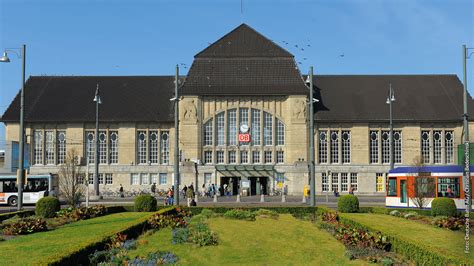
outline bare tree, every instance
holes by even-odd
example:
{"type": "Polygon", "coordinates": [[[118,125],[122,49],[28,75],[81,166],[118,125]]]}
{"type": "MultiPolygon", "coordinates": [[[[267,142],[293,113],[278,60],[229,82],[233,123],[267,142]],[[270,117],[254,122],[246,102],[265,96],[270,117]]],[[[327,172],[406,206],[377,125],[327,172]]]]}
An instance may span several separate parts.
{"type": "Polygon", "coordinates": [[[417,172],[412,174],[413,178],[413,186],[408,186],[411,187],[413,197],[410,198],[416,206],[421,209],[425,208],[435,196],[434,194],[435,192],[436,186],[434,178],[431,177],[431,175],[424,175],[423,170],[424,162],[422,157],[418,156],[413,161],[413,165],[416,170],[413,172],[417,172]]]}
{"type": "Polygon", "coordinates": [[[63,196],[71,207],[75,207],[78,202],[79,204],[80,197],[83,192],[83,184],[79,182],[83,174],[81,172],[81,168],[79,158],[80,158],[76,150],[77,149],[71,149],[67,154],[66,158],[65,163],[60,166],[59,173],[59,191],[61,196],[63,196]]]}

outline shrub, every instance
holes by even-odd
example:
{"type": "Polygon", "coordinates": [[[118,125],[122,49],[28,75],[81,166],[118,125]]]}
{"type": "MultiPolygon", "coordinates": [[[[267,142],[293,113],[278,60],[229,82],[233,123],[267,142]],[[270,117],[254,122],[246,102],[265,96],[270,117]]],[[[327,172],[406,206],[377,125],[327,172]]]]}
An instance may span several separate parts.
{"type": "Polygon", "coordinates": [[[255,221],[255,213],[248,210],[238,209],[233,209],[224,213],[224,217],[232,219],[246,220],[251,221],[255,221]]]}
{"type": "Polygon", "coordinates": [[[337,223],[339,219],[338,214],[335,212],[327,212],[322,214],[322,221],[330,223],[337,223]]]}
{"type": "Polygon", "coordinates": [[[278,219],[279,214],[276,212],[272,210],[266,209],[260,209],[255,212],[256,217],[257,216],[267,218],[278,219]]]}
{"type": "Polygon", "coordinates": [[[35,211],[36,215],[46,218],[51,218],[56,216],[56,211],[57,213],[60,209],[60,204],[59,200],[55,197],[53,197],[47,196],[49,197],[44,197],[39,200],[36,204],[36,209],[35,211]]]}
{"type": "Polygon", "coordinates": [[[197,245],[202,246],[217,245],[218,241],[217,234],[211,231],[207,225],[207,224],[203,223],[199,223],[192,226],[190,226],[190,231],[189,240],[193,243],[197,245]]]}
{"type": "Polygon", "coordinates": [[[20,235],[29,234],[42,231],[46,231],[47,230],[47,226],[46,221],[40,218],[36,219],[24,218],[17,222],[6,225],[3,230],[3,234],[8,235],[20,235]]]}
{"type": "Polygon", "coordinates": [[[157,213],[150,217],[147,222],[150,227],[155,229],[159,229],[164,228],[170,226],[173,228],[179,227],[183,227],[187,226],[188,222],[187,218],[189,214],[188,212],[177,210],[176,212],[163,214],[164,213],[157,213]]]}
{"type": "Polygon", "coordinates": [[[353,195],[343,195],[345,196],[341,196],[338,201],[338,211],[342,212],[343,213],[354,213],[359,211],[359,202],[357,197],[353,195]]]}
{"type": "Polygon", "coordinates": [[[173,229],[172,242],[174,244],[180,244],[188,242],[190,231],[188,227],[183,227],[181,228],[177,228],[173,229]]]}
{"type": "Polygon", "coordinates": [[[152,212],[157,210],[157,199],[150,195],[140,195],[135,198],[135,211],[140,212],[152,212]]]}
{"type": "Polygon", "coordinates": [[[433,219],[432,224],[437,227],[446,228],[454,231],[455,230],[461,230],[464,224],[464,218],[450,217],[437,217],[433,219]]]}
{"type": "Polygon", "coordinates": [[[60,213],[63,217],[65,217],[74,221],[84,220],[86,219],[98,217],[106,214],[106,207],[102,205],[95,205],[91,207],[82,207],[74,209],[71,212],[67,211],[60,213]]]}
{"type": "Polygon", "coordinates": [[[445,216],[452,217],[456,216],[457,212],[456,206],[454,200],[450,198],[437,198],[432,201],[431,206],[431,211],[433,216],[445,216]]]}
{"type": "Polygon", "coordinates": [[[206,218],[210,218],[214,216],[215,214],[212,210],[208,209],[203,209],[200,214],[206,218]]]}

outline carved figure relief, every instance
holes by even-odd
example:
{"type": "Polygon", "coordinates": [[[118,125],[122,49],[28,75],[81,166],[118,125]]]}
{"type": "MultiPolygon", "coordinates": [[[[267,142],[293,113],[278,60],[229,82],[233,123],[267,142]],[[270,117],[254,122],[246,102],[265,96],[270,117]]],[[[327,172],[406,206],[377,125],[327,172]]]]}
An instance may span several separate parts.
{"type": "Polygon", "coordinates": [[[295,100],[294,104],[293,113],[293,118],[296,119],[303,119],[305,118],[306,110],[306,102],[303,100],[295,100]]]}
{"type": "Polygon", "coordinates": [[[191,101],[186,101],[184,105],[184,120],[196,121],[197,117],[197,112],[194,100],[189,100],[191,101]]]}

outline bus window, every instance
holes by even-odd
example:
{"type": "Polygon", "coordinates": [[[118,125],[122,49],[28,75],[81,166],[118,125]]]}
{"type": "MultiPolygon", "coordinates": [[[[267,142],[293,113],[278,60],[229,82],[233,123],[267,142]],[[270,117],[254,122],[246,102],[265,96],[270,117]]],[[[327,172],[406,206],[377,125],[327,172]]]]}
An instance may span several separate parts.
{"type": "Polygon", "coordinates": [[[459,177],[448,177],[444,178],[438,178],[438,197],[460,198],[460,186],[459,177]]]}
{"type": "Polygon", "coordinates": [[[397,196],[397,179],[395,178],[389,178],[388,183],[387,196],[397,196]]]}
{"type": "Polygon", "coordinates": [[[17,192],[16,181],[10,180],[6,181],[3,181],[3,192],[7,193],[12,192],[17,192]]]}

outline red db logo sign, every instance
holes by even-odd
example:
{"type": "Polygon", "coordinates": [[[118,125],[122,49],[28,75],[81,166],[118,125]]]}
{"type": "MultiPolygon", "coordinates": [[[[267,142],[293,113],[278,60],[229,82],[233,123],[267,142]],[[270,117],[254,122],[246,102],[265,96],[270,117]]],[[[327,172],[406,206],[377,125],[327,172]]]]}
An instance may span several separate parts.
{"type": "Polygon", "coordinates": [[[239,142],[250,142],[250,134],[246,133],[247,134],[239,134],[238,137],[239,142]]]}

